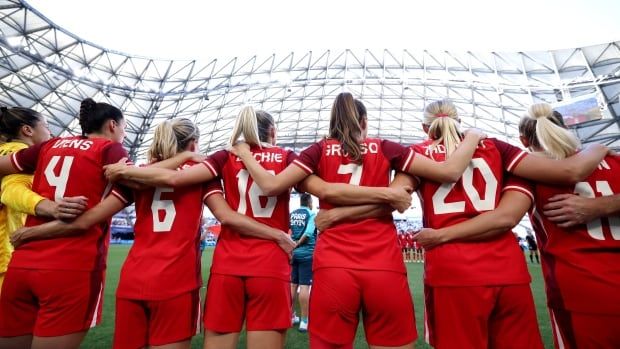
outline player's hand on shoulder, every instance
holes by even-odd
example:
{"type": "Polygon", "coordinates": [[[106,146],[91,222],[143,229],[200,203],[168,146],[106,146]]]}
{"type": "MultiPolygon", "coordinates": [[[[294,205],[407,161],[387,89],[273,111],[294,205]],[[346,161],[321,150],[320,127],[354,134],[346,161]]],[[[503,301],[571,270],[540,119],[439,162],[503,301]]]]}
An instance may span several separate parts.
{"type": "Polygon", "coordinates": [[[117,181],[121,179],[125,171],[129,164],[127,158],[123,158],[114,164],[104,165],[104,173],[106,177],[109,181],[117,181]]]}
{"type": "Polygon", "coordinates": [[[190,161],[198,163],[202,162],[207,159],[207,156],[205,155],[200,154],[193,151],[183,151],[183,152],[179,154],[186,160],[184,161],[190,161]]]}
{"type": "Polygon", "coordinates": [[[463,131],[463,133],[466,137],[468,136],[472,137],[476,137],[480,140],[485,139],[487,138],[487,134],[483,131],[479,129],[475,128],[471,128],[463,131]]]}
{"type": "Polygon", "coordinates": [[[240,158],[244,158],[246,156],[251,155],[250,148],[250,147],[247,143],[243,142],[238,142],[233,146],[228,149],[229,151],[235,155],[240,158]]]}

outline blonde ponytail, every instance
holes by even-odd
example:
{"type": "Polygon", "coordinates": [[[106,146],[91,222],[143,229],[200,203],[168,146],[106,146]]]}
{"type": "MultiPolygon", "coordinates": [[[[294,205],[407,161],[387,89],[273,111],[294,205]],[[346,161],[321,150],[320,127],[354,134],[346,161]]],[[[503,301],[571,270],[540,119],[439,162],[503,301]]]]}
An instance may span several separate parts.
{"type": "Polygon", "coordinates": [[[257,116],[254,108],[250,106],[245,106],[238,114],[231,136],[229,143],[230,146],[234,146],[242,135],[244,140],[244,141],[250,145],[257,145],[260,147],[261,145],[257,122],[257,116]]]}
{"type": "Polygon", "coordinates": [[[454,152],[460,143],[462,138],[459,128],[457,110],[453,102],[447,99],[437,101],[433,102],[426,106],[424,113],[424,119],[423,123],[429,127],[428,136],[437,142],[431,148],[435,148],[437,144],[443,144],[446,150],[446,159],[454,152]]]}
{"type": "Polygon", "coordinates": [[[580,146],[579,140],[568,130],[562,126],[562,121],[555,116],[552,107],[547,103],[536,103],[529,107],[526,114],[522,118],[519,125],[520,133],[528,139],[531,147],[541,149],[549,156],[556,159],[563,159],[570,156],[575,153],[580,146]]]}
{"type": "Polygon", "coordinates": [[[183,118],[179,118],[171,121],[165,121],[157,126],[154,132],[153,141],[148,151],[147,156],[149,162],[155,162],[165,160],[175,156],[178,152],[185,151],[191,140],[198,140],[199,136],[199,130],[191,120],[183,118]]]}

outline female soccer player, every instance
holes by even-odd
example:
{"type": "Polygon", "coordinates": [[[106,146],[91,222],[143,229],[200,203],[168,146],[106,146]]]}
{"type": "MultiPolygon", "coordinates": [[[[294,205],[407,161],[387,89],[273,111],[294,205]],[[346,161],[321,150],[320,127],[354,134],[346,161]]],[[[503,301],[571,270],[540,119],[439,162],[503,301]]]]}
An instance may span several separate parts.
{"type": "MultiPolygon", "coordinates": [[[[530,216],[539,244],[548,300],[557,348],[616,348],[620,342],[620,231],[620,218],[616,215],[605,216],[605,211],[601,210],[598,217],[586,223],[570,227],[560,226],[554,222],[559,216],[554,211],[560,210],[549,200],[555,197],[565,197],[572,194],[605,202],[605,197],[620,194],[620,180],[617,175],[620,168],[620,157],[607,155],[590,176],[575,184],[567,185],[535,184],[535,208],[530,216]]],[[[539,103],[531,106],[521,120],[519,127],[522,143],[543,159],[564,159],[578,152],[579,142],[571,132],[565,129],[560,114],[554,112],[549,104],[539,103]]]]}
{"type": "MultiPolygon", "coordinates": [[[[77,348],[89,328],[99,322],[102,290],[108,239],[104,225],[96,225],[82,236],[30,242],[15,249],[7,271],[0,304],[0,348],[77,348]]],[[[128,155],[120,143],[124,137],[125,122],[119,109],[104,103],[97,103],[89,98],[81,102],[79,119],[82,130],[82,136],[55,138],[7,156],[0,157],[0,173],[34,172],[33,190],[49,200],[59,200],[64,197],[83,195],[87,198],[87,207],[92,207],[104,197],[107,184],[102,172],[102,165],[116,162],[128,155]]],[[[33,226],[43,223],[49,219],[29,216],[25,226],[33,226]]]]}
{"type": "MultiPolygon", "coordinates": [[[[468,242],[452,241],[426,251],[425,271],[426,319],[428,339],[431,345],[439,349],[457,346],[469,348],[485,347],[490,343],[510,343],[516,347],[542,347],[529,284],[530,280],[522,255],[514,243],[513,235],[507,230],[505,234],[480,242],[468,242]],[[512,311],[514,304],[521,304],[519,312],[512,311]],[[514,327],[525,329],[519,333],[512,331],[514,327]]],[[[504,170],[536,180],[566,182],[585,177],[608,151],[603,147],[596,147],[569,160],[548,161],[529,155],[515,147],[494,139],[484,140],[475,153],[470,166],[456,185],[440,184],[422,180],[418,188],[424,215],[424,227],[438,229],[453,225],[476,216],[482,212],[495,209],[499,200],[500,192],[506,182],[504,178],[504,170]]],[[[417,152],[440,161],[454,157],[453,149],[459,141],[458,118],[454,104],[448,100],[430,103],[425,110],[424,130],[429,134],[429,140],[414,147],[417,152]]]]}
{"type": "MultiPolygon", "coordinates": [[[[75,233],[106,220],[130,201],[136,201],[135,241],[123,266],[117,291],[114,348],[189,348],[191,337],[196,333],[199,313],[198,294],[201,283],[200,255],[198,246],[203,202],[208,206],[223,226],[240,230],[249,235],[274,241],[289,255],[295,244],[285,232],[262,224],[231,210],[223,197],[219,183],[203,183],[177,188],[159,187],[130,192],[114,189],[112,195],[71,223],[55,222],[23,230],[17,234],[27,240],[37,237],[58,237],[62,234],[75,233]]],[[[161,124],[156,128],[148,156],[151,166],[169,159],[182,152],[195,152],[198,148],[199,130],[189,119],[176,119],[161,124]]],[[[191,167],[195,162],[187,160],[179,169],[191,167]]]]}
{"type": "MultiPolygon", "coordinates": [[[[48,200],[31,190],[32,184],[32,175],[15,174],[4,177],[2,181],[1,199],[3,206],[0,207],[0,288],[13,250],[9,240],[9,235],[24,224],[27,215],[33,215],[66,219],[71,219],[85,209],[85,202],[78,197],[76,203],[62,202],[58,204],[53,201],[48,200]]],[[[31,109],[18,107],[11,108],[1,107],[0,112],[0,155],[8,155],[32,145],[47,141],[50,135],[45,118],[39,113],[31,109]]]]}
{"type": "MultiPolygon", "coordinates": [[[[392,217],[383,215],[378,218],[366,219],[341,223],[321,233],[315,250],[313,287],[310,305],[310,342],[312,348],[350,348],[356,331],[360,311],[364,308],[363,317],[367,341],[371,347],[411,348],[416,337],[413,308],[403,260],[396,241],[396,231],[392,217]]],[[[332,108],[329,137],[307,148],[291,166],[275,177],[263,169],[243,146],[238,146],[238,155],[258,185],[269,194],[278,194],[313,173],[329,182],[385,187],[389,184],[390,171],[394,169],[443,181],[456,180],[465,168],[481,136],[475,133],[468,134],[456,157],[445,163],[437,163],[423,157],[413,157],[413,153],[401,145],[388,141],[366,137],[367,123],[365,107],[348,93],[341,93],[337,97],[332,108]]],[[[334,207],[329,203],[321,202],[321,208],[334,207]]],[[[321,194],[307,190],[321,198],[321,194]]]]}

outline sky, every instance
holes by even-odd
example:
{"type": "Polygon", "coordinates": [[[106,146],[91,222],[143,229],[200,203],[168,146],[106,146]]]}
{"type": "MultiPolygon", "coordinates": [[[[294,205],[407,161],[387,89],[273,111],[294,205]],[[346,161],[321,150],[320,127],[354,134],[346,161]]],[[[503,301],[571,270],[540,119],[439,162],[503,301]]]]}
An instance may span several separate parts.
{"type": "Polygon", "coordinates": [[[207,1],[191,0],[162,1],[156,0],[26,0],[29,4],[55,23],[82,38],[107,48],[140,56],[175,59],[203,59],[327,49],[362,48],[471,50],[476,51],[517,51],[567,48],[597,44],[620,39],[620,0],[494,0],[458,0],[408,1],[328,0],[211,0],[207,1]]]}

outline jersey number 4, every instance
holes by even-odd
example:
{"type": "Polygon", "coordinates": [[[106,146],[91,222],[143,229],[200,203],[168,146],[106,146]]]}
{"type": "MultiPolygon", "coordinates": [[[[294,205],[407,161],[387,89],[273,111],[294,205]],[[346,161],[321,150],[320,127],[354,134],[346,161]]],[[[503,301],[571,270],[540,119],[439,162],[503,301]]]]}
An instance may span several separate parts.
{"type": "Polygon", "coordinates": [[[65,194],[66,189],[70,171],[74,158],[73,156],[53,156],[43,172],[49,185],[55,188],[55,196],[54,194],[55,201],[59,201],[63,199],[65,194]],[[59,174],[57,176],[54,171],[56,167],[62,158],[62,162],[59,174]]]}

